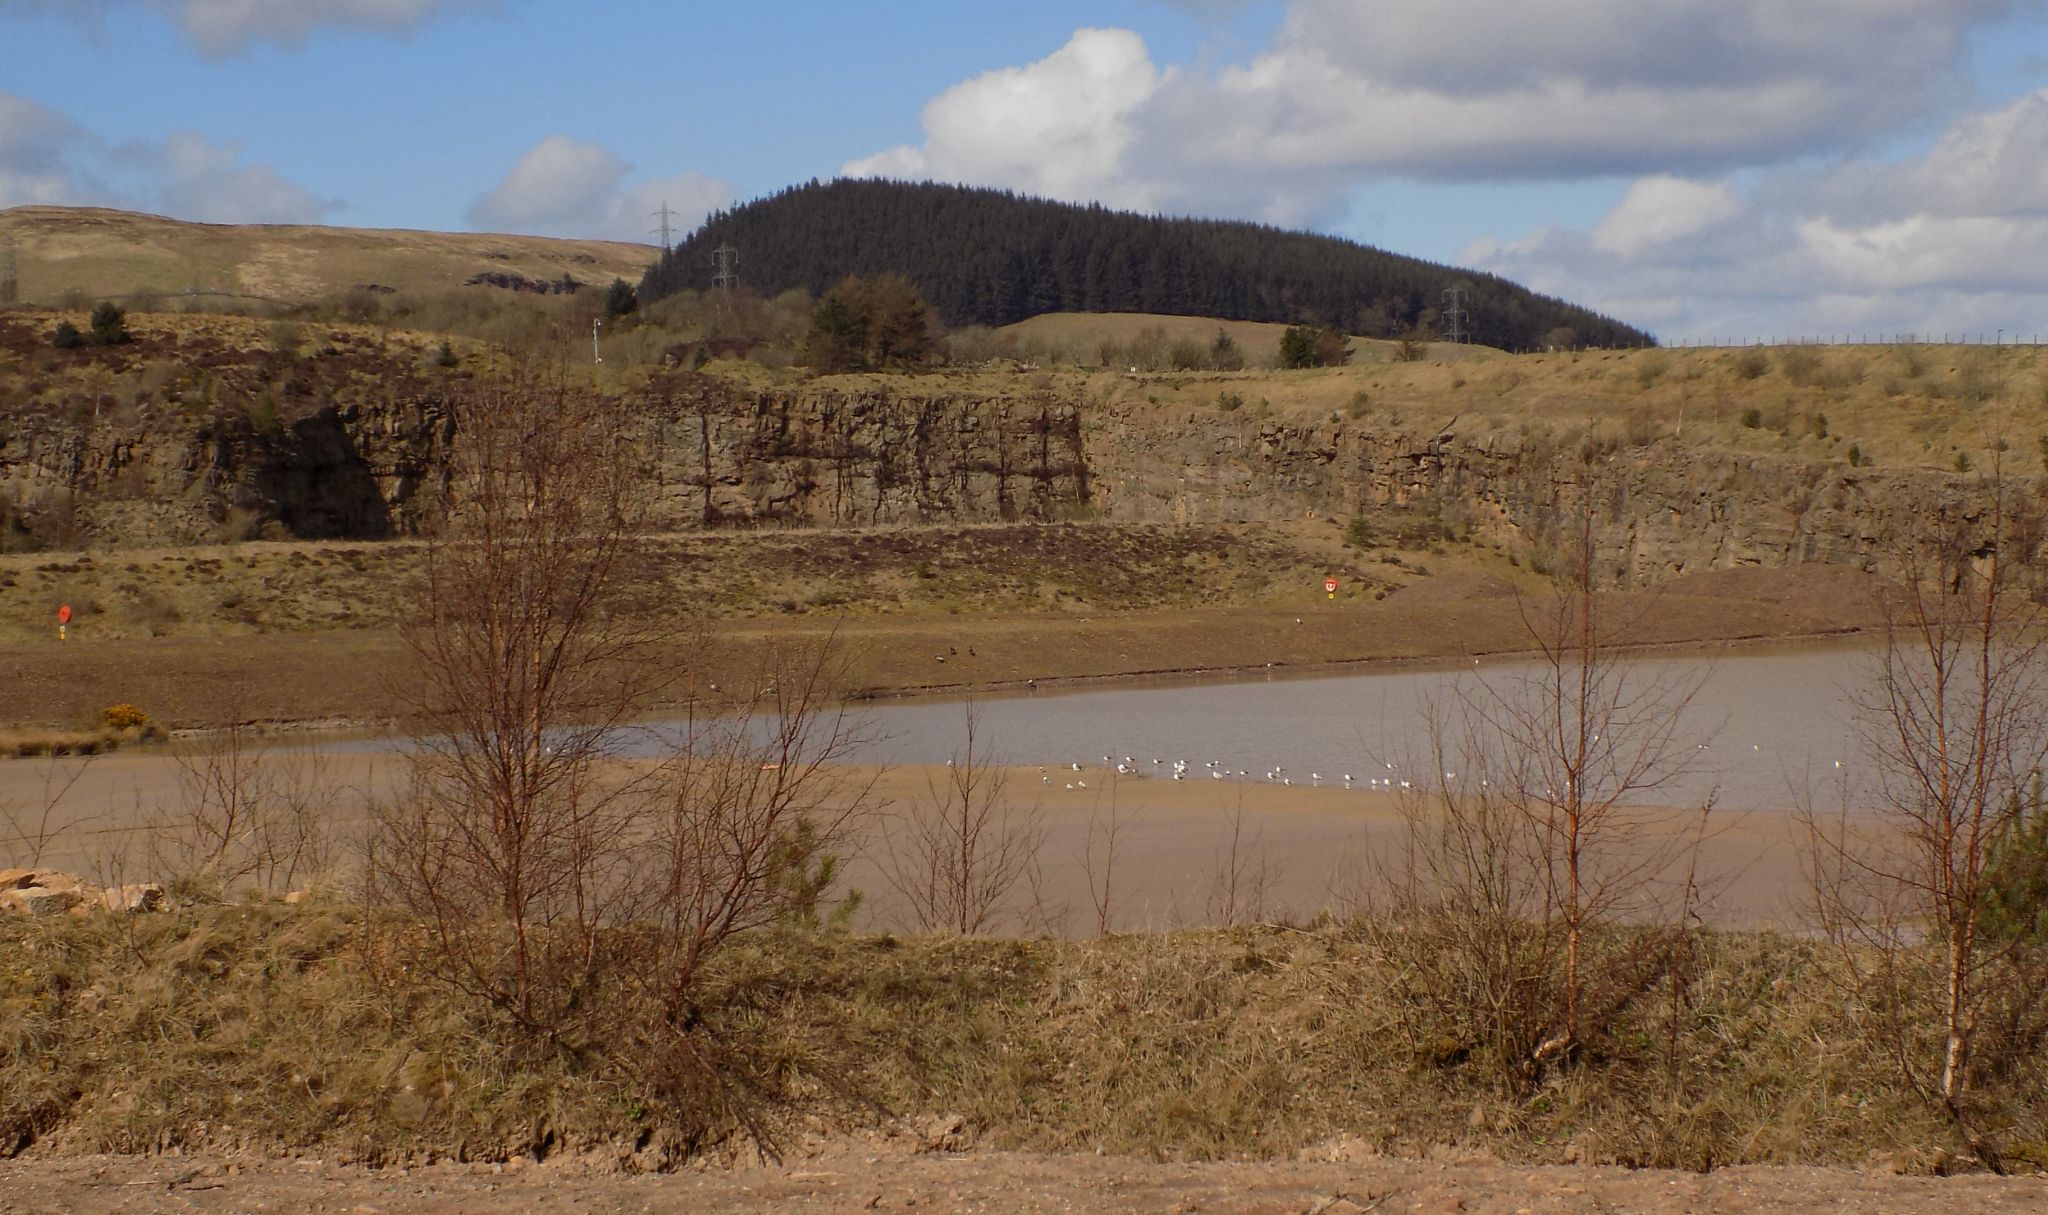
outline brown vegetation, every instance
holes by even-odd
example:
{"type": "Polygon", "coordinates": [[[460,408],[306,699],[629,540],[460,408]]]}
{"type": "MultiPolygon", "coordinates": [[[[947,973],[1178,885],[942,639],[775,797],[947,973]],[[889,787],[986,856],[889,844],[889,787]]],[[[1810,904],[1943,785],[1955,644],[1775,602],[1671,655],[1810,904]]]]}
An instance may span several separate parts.
{"type": "Polygon", "coordinates": [[[1915,590],[1894,597],[1875,685],[1859,705],[1869,747],[1879,766],[1875,821],[1858,821],[1845,809],[1833,816],[1807,810],[1818,922],[1842,952],[1846,993],[1864,1012],[1861,1035],[1897,1067],[1902,1082],[1951,1119],[1961,1142],[1997,1168],[2010,1119],[2002,1083],[2032,1062],[2048,1038],[2048,942],[2041,933],[2042,871],[2040,773],[2048,755],[2048,645],[2040,603],[2028,600],[2006,553],[2040,525],[2039,508],[2002,482],[1995,467],[1970,508],[1989,512],[1993,545],[1980,553],[1954,541],[1912,554],[1915,590]]]}

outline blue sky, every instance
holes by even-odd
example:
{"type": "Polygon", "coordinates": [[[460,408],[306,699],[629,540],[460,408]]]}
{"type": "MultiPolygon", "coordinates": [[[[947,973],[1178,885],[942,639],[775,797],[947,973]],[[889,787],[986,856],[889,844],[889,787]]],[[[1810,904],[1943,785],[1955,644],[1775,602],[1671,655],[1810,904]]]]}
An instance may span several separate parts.
{"type": "Polygon", "coordinates": [[[689,225],[707,210],[813,177],[858,173],[964,181],[1153,211],[1246,217],[1327,231],[1436,260],[1473,264],[1641,323],[1668,338],[2048,328],[2048,10],[2033,0],[1468,0],[1454,7],[1382,0],[1126,0],[1122,2],[828,4],[794,0],[718,5],[619,0],[0,0],[0,207],[35,201],[116,205],[216,221],[298,221],[651,239],[652,209],[667,200],[689,225]]]}

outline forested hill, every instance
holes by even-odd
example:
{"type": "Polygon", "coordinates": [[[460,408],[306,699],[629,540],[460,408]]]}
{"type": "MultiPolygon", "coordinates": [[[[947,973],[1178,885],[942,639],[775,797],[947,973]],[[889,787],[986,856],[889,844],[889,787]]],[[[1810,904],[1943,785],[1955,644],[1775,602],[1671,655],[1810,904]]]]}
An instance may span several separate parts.
{"type": "Polygon", "coordinates": [[[949,185],[844,180],[805,184],[713,216],[645,274],[641,293],[648,299],[711,285],[715,249],[726,244],[737,250],[740,282],[764,295],[799,288],[818,295],[847,275],[899,271],[912,278],[948,325],[1003,325],[1048,312],[1147,312],[1270,322],[1331,324],[1365,336],[1394,337],[1426,324],[1438,330],[1445,288],[1465,283],[1469,340],[1516,351],[1548,344],[1555,330],[1570,329],[1570,340],[1590,345],[1634,345],[1650,340],[1640,330],[1499,278],[1389,253],[1345,240],[1241,222],[1159,218],[949,185]]]}

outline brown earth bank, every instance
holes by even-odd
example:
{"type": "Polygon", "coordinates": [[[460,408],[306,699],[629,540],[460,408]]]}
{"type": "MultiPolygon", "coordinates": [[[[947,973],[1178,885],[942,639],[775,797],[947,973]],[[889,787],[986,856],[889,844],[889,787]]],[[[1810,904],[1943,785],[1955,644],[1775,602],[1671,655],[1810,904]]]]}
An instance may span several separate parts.
{"type": "MultiPolygon", "coordinates": [[[[845,687],[854,696],[909,693],[955,694],[1049,682],[1509,654],[1530,649],[1526,602],[1505,579],[1474,573],[1420,580],[1379,600],[1326,602],[1312,593],[1289,605],[1038,612],[737,620],[714,623],[711,645],[691,648],[691,680],[649,713],[709,692],[711,684],[737,688],[771,648],[836,641],[850,662],[845,687]]],[[[394,630],[384,628],[291,633],[23,642],[0,645],[0,670],[11,673],[0,701],[0,727],[75,727],[93,724],[110,705],[134,703],[170,729],[214,726],[228,720],[379,728],[403,712],[405,690],[416,683],[409,653],[394,630]]],[[[1821,566],[1781,570],[1758,568],[1688,576],[1660,590],[1615,594],[1605,607],[1609,619],[1628,622],[1625,642],[1639,647],[1807,638],[1851,632],[1878,624],[1877,580],[1853,570],[1821,566]]]]}
{"type": "MultiPolygon", "coordinates": [[[[1119,778],[1090,764],[1087,793],[1063,788],[1032,767],[986,770],[1004,782],[1037,835],[1035,874],[991,910],[990,935],[1084,937],[1100,930],[1159,933],[1238,922],[1349,914],[1385,903],[1391,894],[1386,867],[1400,853],[1407,805],[1392,793],[1349,789],[1119,778]],[[1099,906],[1104,829],[1113,816],[1118,836],[1113,896],[1099,906]],[[1227,913],[1220,884],[1234,852],[1246,873],[1227,913]]],[[[175,880],[166,856],[202,768],[183,748],[176,756],[137,754],[0,763],[0,865],[31,865],[78,875],[101,885],[175,880]],[[62,791],[47,819],[37,812],[53,789],[62,791]]],[[[1808,931],[1812,918],[1798,822],[1789,812],[1723,810],[1696,855],[1697,915],[1713,928],[1808,931]]],[[[906,766],[840,769],[846,789],[861,791],[874,808],[848,830],[836,892],[860,891],[854,926],[867,931],[914,931],[919,920],[891,880],[901,861],[891,834],[901,819],[944,787],[945,768],[906,766]]],[[[334,839],[332,868],[302,877],[301,885],[332,889],[355,885],[371,836],[372,805],[404,786],[405,762],[392,752],[317,752],[323,822],[334,839]]],[[[267,752],[252,769],[284,775],[317,753],[294,748],[267,752]]],[[[1655,840],[1691,834],[1691,816],[1644,814],[1655,840]]]]}
{"type": "Polygon", "coordinates": [[[1359,1215],[1368,1211],[1505,1215],[1626,1211],[1657,1215],[1760,1215],[1767,1212],[1857,1212],[1863,1215],[2006,1214],[2048,1209],[2048,1182],[2038,1177],[1915,1177],[1815,1168],[1741,1166],[1705,1174],[1578,1167],[1525,1168],[1472,1159],[1171,1163],[1102,1156],[980,1152],[915,1153],[900,1143],[831,1144],[779,1165],[660,1176],[620,1176],[576,1162],[515,1168],[452,1164],[378,1170],[337,1167],[320,1160],[100,1157],[0,1164],[0,1212],[117,1215],[170,1212],[340,1211],[448,1215],[625,1215],[644,1212],[913,1211],[934,1215],[976,1212],[1225,1215],[1359,1215]]]}

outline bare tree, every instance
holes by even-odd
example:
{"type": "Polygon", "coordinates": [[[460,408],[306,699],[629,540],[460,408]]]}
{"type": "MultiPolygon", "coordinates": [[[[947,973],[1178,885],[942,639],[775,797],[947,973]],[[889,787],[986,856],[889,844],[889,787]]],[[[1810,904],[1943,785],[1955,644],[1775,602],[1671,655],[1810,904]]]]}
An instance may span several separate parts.
{"type": "Polygon", "coordinates": [[[561,375],[524,370],[459,396],[449,407],[454,439],[444,519],[424,547],[418,604],[401,631],[418,671],[408,793],[381,811],[375,863],[380,883],[430,923],[451,978],[532,1029],[551,1030],[585,1003],[602,963],[594,930],[623,893],[624,848],[633,826],[634,775],[605,766],[624,742],[618,726],[674,677],[661,644],[670,631],[648,607],[650,574],[639,545],[642,511],[622,404],[568,383],[561,375]]]}
{"type": "MultiPolygon", "coordinates": [[[[656,987],[665,1017],[672,1020],[687,1007],[706,959],[733,936],[783,921],[815,926],[837,882],[837,854],[870,806],[873,780],[844,765],[872,739],[861,718],[836,700],[845,672],[830,644],[811,651],[771,654],[743,698],[706,721],[688,723],[681,746],[657,771],[641,854],[637,921],[659,930],[636,974],[656,987]]],[[[856,891],[844,897],[841,922],[860,899],[856,891]]]]}
{"type": "Polygon", "coordinates": [[[420,612],[405,633],[423,676],[406,793],[379,808],[371,874],[422,928],[400,942],[443,980],[489,1004],[537,1043],[585,1063],[633,1069],[676,1119],[702,1126],[716,1113],[738,1120],[767,1149],[771,1135],[749,1094],[814,1070],[806,1059],[760,1060],[719,1027],[732,1025],[706,995],[712,961],[735,937],[780,924],[813,924],[838,884],[835,847],[867,801],[867,783],[844,776],[843,762],[862,739],[857,720],[838,708],[834,648],[769,663],[738,700],[691,713],[679,741],[626,719],[680,679],[681,656],[702,657],[708,638],[681,634],[641,552],[641,503],[628,422],[617,403],[568,387],[557,377],[524,375],[459,401],[455,414],[458,455],[443,529],[427,542],[420,612]]]}
{"type": "Polygon", "coordinates": [[[1906,1079],[1943,1108],[1966,1139],[1995,1166],[1997,1148],[1973,1128],[1972,1090],[2034,1054],[2048,1035],[2048,960],[2037,932],[1994,930],[1988,919],[2007,889],[1998,870],[2007,845],[2024,840],[2042,763],[2048,758],[2048,655],[2041,604],[2028,598],[2021,580],[2039,542],[2038,521],[1995,464],[1969,501],[1933,522],[1933,538],[1902,555],[1908,585],[1888,600],[1885,633],[1867,691],[1857,701],[1863,744],[1875,763],[1874,814],[1856,815],[1847,796],[1833,815],[1804,811],[1818,921],[1836,945],[1870,1019],[1906,1079]]]}
{"type": "Polygon", "coordinates": [[[806,930],[849,923],[861,894],[840,890],[839,857],[871,807],[873,778],[846,764],[871,738],[861,718],[837,700],[845,671],[831,643],[812,650],[770,654],[738,701],[684,727],[683,740],[636,795],[640,818],[631,834],[630,891],[617,907],[616,1012],[602,1023],[607,1048],[633,1065],[649,1087],[695,1120],[719,1114],[745,1127],[763,1151],[774,1153],[775,1132],[761,1114],[762,1096],[775,1090],[778,1074],[800,1071],[830,1087],[844,1087],[829,1051],[777,1057],[766,1067],[707,1028],[707,966],[735,937],[775,927],[806,930]]]}
{"type": "MultiPolygon", "coordinates": [[[[1614,622],[1603,618],[1591,492],[1602,480],[1594,477],[1570,537],[1557,593],[1537,603],[1523,602],[1523,620],[1538,656],[1536,672],[1485,695],[1485,717],[1507,753],[1506,795],[1516,814],[1534,833],[1545,919],[1556,918],[1563,934],[1564,1021],[1543,1049],[1569,1050],[1578,1044],[1587,987],[1583,970],[1586,929],[1596,921],[1649,914],[1667,891],[1658,885],[1699,839],[1683,829],[1694,815],[1659,804],[1667,790],[1691,769],[1698,753],[1689,733],[1699,726],[1688,711],[1708,672],[1654,674],[1627,660],[1624,649],[1636,623],[1633,615],[1614,622]]],[[[1702,821],[1713,807],[1711,794],[1695,810],[1702,821]]]]}
{"type": "Polygon", "coordinates": [[[247,687],[238,681],[228,688],[220,721],[208,737],[173,745],[179,791],[175,802],[158,805],[150,820],[152,862],[190,893],[218,896],[244,885],[270,895],[289,891],[302,882],[331,876],[340,842],[335,813],[342,790],[326,757],[317,749],[278,749],[246,715],[247,687]]]}
{"type": "Polygon", "coordinates": [[[1228,929],[1263,919],[1272,911],[1268,896],[1281,877],[1282,865],[1272,858],[1264,843],[1262,828],[1247,836],[1244,804],[1241,792],[1225,812],[1229,830],[1227,843],[1217,851],[1206,907],[1209,923],[1228,929]]]}
{"type": "Polygon", "coordinates": [[[966,935],[984,932],[1000,918],[1015,887],[1026,878],[1046,837],[1036,806],[1020,806],[1008,796],[1008,771],[990,760],[980,741],[979,709],[971,705],[965,710],[965,742],[942,770],[928,778],[925,793],[885,827],[879,860],[883,879],[905,904],[910,925],[922,932],[948,931],[966,935]]]}
{"type": "Polygon", "coordinates": [[[1428,749],[1408,762],[1399,805],[1407,830],[1385,878],[1396,915],[1377,927],[1387,948],[1401,951],[1411,1007],[1428,1010],[1463,1051],[1486,1051],[1510,1084],[1526,1085],[1553,1061],[1572,1057],[1671,969],[1697,899],[1693,864],[1712,809],[1711,793],[1686,810],[1670,794],[1698,755],[1689,708],[1707,673],[1663,673],[1631,663],[1624,652],[1633,620],[1609,621],[1601,595],[1591,504],[1574,521],[1554,595],[1521,605],[1536,659],[1530,673],[1477,681],[1430,710],[1428,749]]]}
{"type": "Polygon", "coordinates": [[[97,756],[93,754],[70,758],[51,756],[41,762],[42,791],[40,797],[28,806],[0,800],[0,855],[5,857],[9,865],[37,868],[51,844],[77,832],[88,830],[97,817],[66,804],[75,786],[97,756]]]}
{"type": "Polygon", "coordinates": [[[1117,865],[1126,824],[1119,807],[1117,781],[1112,777],[1107,783],[1106,802],[1099,797],[1090,818],[1082,856],[1097,936],[1106,936],[1112,932],[1115,920],[1117,865]]]}

